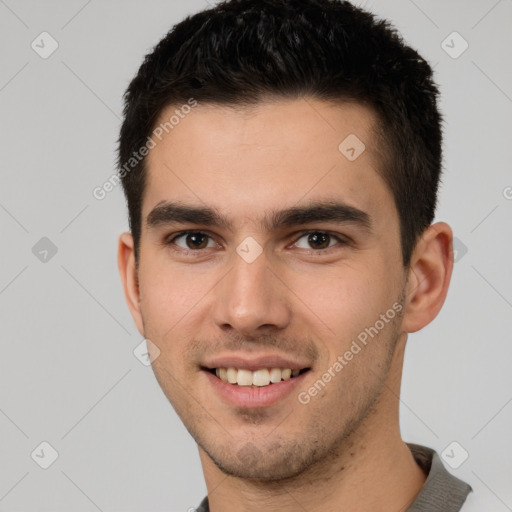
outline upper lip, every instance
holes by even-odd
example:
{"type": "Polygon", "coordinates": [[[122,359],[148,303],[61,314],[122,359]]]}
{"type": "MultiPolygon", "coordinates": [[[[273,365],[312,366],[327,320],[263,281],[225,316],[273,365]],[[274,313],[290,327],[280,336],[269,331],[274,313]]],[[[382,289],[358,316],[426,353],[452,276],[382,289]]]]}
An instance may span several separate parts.
{"type": "Polygon", "coordinates": [[[209,369],[218,368],[228,368],[232,367],[238,369],[245,369],[253,371],[264,368],[299,369],[303,369],[311,367],[308,363],[282,356],[276,355],[263,355],[250,357],[233,354],[229,355],[214,357],[204,362],[203,366],[209,369]]]}

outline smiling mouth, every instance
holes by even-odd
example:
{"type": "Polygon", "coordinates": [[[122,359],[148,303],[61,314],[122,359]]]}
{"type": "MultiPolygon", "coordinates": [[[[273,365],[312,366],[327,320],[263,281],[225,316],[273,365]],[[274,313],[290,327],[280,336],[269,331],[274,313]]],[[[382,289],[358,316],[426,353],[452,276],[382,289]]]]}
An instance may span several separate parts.
{"type": "Polygon", "coordinates": [[[232,367],[227,368],[201,368],[211,373],[224,382],[234,385],[245,387],[263,387],[278,383],[287,380],[292,379],[310,370],[310,368],[297,369],[283,368],[263,368],[253,371],[245,369],[239,369],[232,367]]]}

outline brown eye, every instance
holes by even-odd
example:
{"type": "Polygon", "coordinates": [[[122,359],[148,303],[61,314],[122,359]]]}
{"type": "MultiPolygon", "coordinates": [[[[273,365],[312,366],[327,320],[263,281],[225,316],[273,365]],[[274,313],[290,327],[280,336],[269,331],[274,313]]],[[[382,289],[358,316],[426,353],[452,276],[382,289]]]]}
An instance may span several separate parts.
{"type": "Polygon", "coordinates": [[[200,232],[186,232],[178,235],[171,239],[168,243],[176,245],[182,249],[189,250],[199,250],[207,248],[212,246],[208,245],[210,238],[207,234],[200,232]],[[182,242],[178,243],[179,239],[182,242]]]}
{"type": "Polygon", "coordinates": [[[329,247],[330,235],[323,233],[313,233],[308,235],[308,242],[310,246],[316,249],[324,249],[329,247]]]}
{"type": "Polygon", "coordinates": [[[295,245],[300,248],[309,250],[313,249],[317,250],[321,250],[328,249],[337,243],[344,242],[340,238],[332,235],[328,233],[320,231],[306,233],[299,238],[295,245]]]}
{"type": "Polygon", "coordinates": [[[201,249],[206,247],[208,242],[208,236],[201,233],[194,233],[192,234],[188,234],[185,239],[187,244],[188,248],[193,249],[201,249]]]}

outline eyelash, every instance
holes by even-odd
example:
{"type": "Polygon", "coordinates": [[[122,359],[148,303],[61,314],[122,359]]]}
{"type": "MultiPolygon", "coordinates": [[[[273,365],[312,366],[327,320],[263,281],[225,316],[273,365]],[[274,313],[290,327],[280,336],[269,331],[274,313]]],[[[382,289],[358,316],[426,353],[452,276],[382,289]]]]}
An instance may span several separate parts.
{"type": "MultiPolygon", "coordinates": [[[[197,250],[178,248],[177,250],[174,246],[175,240],[183,236],[195,234],[200,235],[204,235],[212,239],[214,238],[204,231],[192,230],[186,230],[172,235],[164,240],[164,245],[168,247],[172,250],[187,255],[191,254],[195,256],[198,255],[206,249],[197,249],[197,250]]],[[[351,241],[346,237],[341,237],[341,236],[328,231],[316,230],[310,230],[299,233],[300,234],[294,243],[296,242],[305,236],[312,234],[320,234],[327,235],[337,240],[339,244],[323,249],[302,249],[307,252],[320,254],[325,253],[331,249],[335,248],[337,245],[344,246],[350,245],[351,241]]]]}

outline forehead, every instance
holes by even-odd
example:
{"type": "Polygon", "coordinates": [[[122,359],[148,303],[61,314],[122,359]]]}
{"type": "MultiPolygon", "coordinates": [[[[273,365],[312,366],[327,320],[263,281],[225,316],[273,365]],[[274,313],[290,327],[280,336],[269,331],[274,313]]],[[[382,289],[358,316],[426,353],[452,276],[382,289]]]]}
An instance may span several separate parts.
{"type": "MultiPolygon", "coordinates": [[[[306,99],[269,101],[248,109],[227,107],[200,103],[186,115],[176,116],[159,137],[152,136],[155,143],[146,160],[147,177],[142,214],[144,220],[156,204],[168,201],[206,205],[225,212],[245,223],[253,223],[265,216],[265,212],[276,207],[289,207],[305,202],[334,199],[364,210],[375,211],[377,206],[394,202],[378,172],[379,150],[373,131],[377,119],[372,111],[361,105],[353,103],[335,104],[310,98],[306,99]]],[[[173,105],[162,112],[159,123],[167,122],[180,106],[173,105]]]]}

